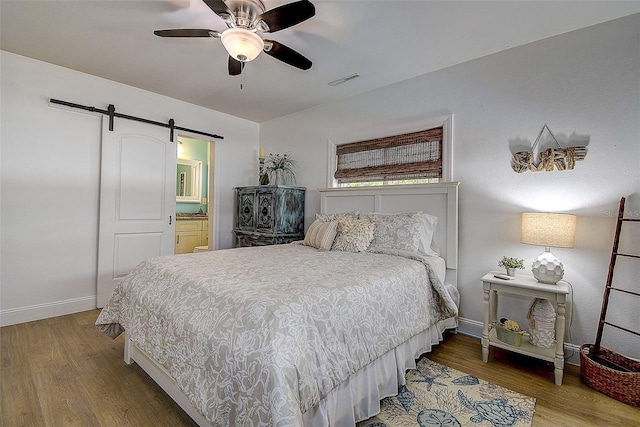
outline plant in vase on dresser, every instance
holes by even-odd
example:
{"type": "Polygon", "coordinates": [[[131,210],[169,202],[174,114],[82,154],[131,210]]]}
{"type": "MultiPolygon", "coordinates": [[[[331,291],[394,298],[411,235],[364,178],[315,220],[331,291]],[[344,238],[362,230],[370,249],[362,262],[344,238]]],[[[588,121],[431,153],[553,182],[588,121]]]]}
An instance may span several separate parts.
{"type": "Polygon", "coordinates": [[[269,182],[275,185],[291,185],[296,183],[294,168],[296,168],[296,161],[292,159],[289,153],[282,154],[276,153],[270,153],[269,156],[265,162],[264,169],[269,178],[269,182]]]}

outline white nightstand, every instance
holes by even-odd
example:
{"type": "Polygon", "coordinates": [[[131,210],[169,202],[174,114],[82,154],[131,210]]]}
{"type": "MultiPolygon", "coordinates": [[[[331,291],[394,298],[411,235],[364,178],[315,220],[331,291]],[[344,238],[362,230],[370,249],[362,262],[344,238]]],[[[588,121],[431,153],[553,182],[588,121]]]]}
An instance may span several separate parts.
{"type": "Polygon", "coordinates": [[[481,278],[484,292],[484,315],[482,341],[482,357],[484,362],[488,362],[489,350],[490,345],[554,363],[555,385],[562,385],[564,362],[564,340],[566,301],[566,297],[569,292],[569,286],[563,282],[555,284],[546,284],[538,282],[534,277],[526,275],[517,275],[509,280],[495,278],[494,274],[504,274],[499,272],[490,272],[481,278]],[[498,293],[507,294],[531,298],[546,299],[556,304],[556,312],[555,331],[556,343],[555,348],[543,348],[530,345],[528,334],[523,339],[523,344],[519,347],[511,346],[497,339],[495,327],[497,317],[498,293]]]}

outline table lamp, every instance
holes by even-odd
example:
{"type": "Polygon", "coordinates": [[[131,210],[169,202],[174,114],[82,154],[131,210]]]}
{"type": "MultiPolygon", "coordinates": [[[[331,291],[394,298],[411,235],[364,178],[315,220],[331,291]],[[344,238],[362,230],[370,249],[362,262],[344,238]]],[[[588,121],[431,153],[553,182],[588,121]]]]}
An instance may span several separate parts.
{"type": "Polygon", "coordinates": [[[521,234],[521,243],[543,246],[545,247],[545,252],[533,260],[532,271],[533,275],[540,283],[555,284],[562,279],[564,272],[563,263],[551,253],[550,247],[574,248],[575,239],[576,215],[566,214],[534,212],[526,212],[522,213],[521,234]]]}

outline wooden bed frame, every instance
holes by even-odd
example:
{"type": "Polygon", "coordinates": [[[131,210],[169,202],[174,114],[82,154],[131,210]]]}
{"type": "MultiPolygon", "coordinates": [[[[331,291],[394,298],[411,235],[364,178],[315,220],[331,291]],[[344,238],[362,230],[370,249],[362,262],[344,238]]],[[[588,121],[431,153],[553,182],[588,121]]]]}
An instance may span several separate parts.
{"type": "MultiPolygon", "coordinates": [[[[396,186],[332,188],[319,189],[321,197],[321,213],[349,212],[357,210],[363,213],[373,212],[396,213],[421,211],[439,217],[433,243],[447,263],[446,282],[457,286],[458,240],[458,182],[396,186]]],[[[124,361],[128,364],[135,362],[195,421],[200,427],[211,426],[211,423],[194,408],[187,397],[177,386],[166,370],[157,362],[133,344],[125,334],[124,361]]]]}

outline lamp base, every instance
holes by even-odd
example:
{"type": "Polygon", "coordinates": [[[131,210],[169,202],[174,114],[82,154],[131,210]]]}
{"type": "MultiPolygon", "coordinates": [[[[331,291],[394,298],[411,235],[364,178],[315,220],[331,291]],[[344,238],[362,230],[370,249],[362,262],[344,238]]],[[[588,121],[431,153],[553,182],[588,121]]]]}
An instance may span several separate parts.
{"type": "Polygon", "coordinates": [[[564,270],[562,262],[548,250],[545,250],[545,252],[533,260],[532,271],[533,275],[539,282],[549,284],[555,284],[560,280],[561,280],[564,274],[564,270]]]}

